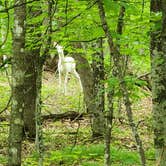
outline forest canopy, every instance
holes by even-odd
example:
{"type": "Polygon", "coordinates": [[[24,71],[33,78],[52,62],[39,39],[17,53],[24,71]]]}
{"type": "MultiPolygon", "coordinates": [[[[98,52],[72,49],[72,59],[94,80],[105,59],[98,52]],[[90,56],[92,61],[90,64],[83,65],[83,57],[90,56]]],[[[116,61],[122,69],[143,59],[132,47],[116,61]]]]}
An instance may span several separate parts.
{"type": "Polygon", "coordinates": [[[166,2],[162,0],[140,0],[134,1],[98,0],[0,0],[0,125],[0,148],[0,163],[11,166],[20,165],[107,165],[157,165],[166,166],[165,138],[165,122],[166,76],[165,72],[166,60],[165,56],[166,52],[166,2]]]}

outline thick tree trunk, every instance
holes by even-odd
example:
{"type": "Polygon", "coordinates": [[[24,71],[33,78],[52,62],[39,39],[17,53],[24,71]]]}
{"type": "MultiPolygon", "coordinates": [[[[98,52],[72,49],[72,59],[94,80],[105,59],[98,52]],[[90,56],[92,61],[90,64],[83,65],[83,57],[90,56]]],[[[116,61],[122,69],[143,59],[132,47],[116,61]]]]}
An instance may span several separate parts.
{"type": "MultiPolygon", "coordinates": [[[[97,108],[96,101],[95,103],[96,98],[94,90],[94,81],[93,72],[86,58],[82,55],[78,53],[77,52],[74,56],[75,60],[76,58],[78,68],[78,72],[80,76],[83,88],[84,95],[84,99],[87,111],[90,116],[91,121],[92,135],[93,138],[98,137],[103,137],[103,120],[101,119],[102,115],[102,114],[97,108]]],[[[78,48],[81,48],[81,44],[79,43],[77,43],[73,45],[78,48]]]]}
{"type": "Polygon", "coordinates": [[[25,53],[27,54],[25,59],[26,61],[26,69],[27,67],[26,73],[25,84],[26,90],[24,98],[25,100],[24,118],[24,130],[26,137],[27,138],[34,139],[36,134],[35,121],[35,117],[36,101],[37,91],[36,87],[37,71],[38,70],[36,64],[37,66],[37,59],[39,56],[39,50],[35,50],[25,53]]]}
{"type": "Polygon", "coordinates": [[[96,51],[95,52],[92,56],[92,65],[93,71],[94,87],[94,96],[96,96],[96,101],[95,99],[97,106],[98,110],[103,113],[104,111],[104,89],[105,91],[104,84],[105,75],[104,66],[104,58],[102,44],[102,38],[101,38],[97,40],[94,47],[95,47],[96,51]]]}
{"type": "Polygon", "coordinates": [[[166,12],[166,1],[162,1],[162,4],[160,0],[154,0],[152,1],[151,2],[151,14],[153,15],[158,12],[162,12],[162,16],[160,21],[159,19],[158,22],[153,21],[154,25],[157,24],[161,24],[161,28],[157,29],[152,28],[151,35],[151,44],[152,74],[152,94],[153,108],[153,112],[154,124],[153,122],[154,128],[154,136],[155,134],[154,140],[154,144],[156,151],[156,165],[159,166],[165,166],[166,164],[166,112],[166,69],[165,71],[166,63],[166,12]]]}
{"type": "Polygon", "coordinates": [[[93,55],[92,54],[92,59],[93,77],[94,82],[93,85],[94,98],[95,102],[96,110],[94,113],[94,114],[97,113],[94,119],[93,120],[93,125],[96,126],[96,130],[95,130],[96,132],[94,136],[95,137],[99,137],[99,136],[103,137],[104,135],[104,129],[105,125],[104,120],[104,110],[105,92],[104,81],[105,77],[104,64],[104,58],[102,44],[102,38],[99,38],[95,43],[93,48],[95,48],[96,49],[93,55]]]}
{"type": "MultiPolygon", "coordinates": [[[[83,88],[84,98],[85,103],[87,111],[90,115],[91,116],[93,116],[93,113],[96,109],[94,97],[93,84],[93,74],[90,67],[88,62],[86,58],[85,58],[81,55],[75,54],[74,58],[76,59],[78,68],[78,72],[80,76],[83,88]]],[[[96,132],[94,131],[96,130],[94,126],[93,125],[93,119],[92,122],[92,135],[95,135],[96,132]]]]}
{"type": "MultiPolygon", "coordinates": [[[[38,95],[37,93],[38,93],[37,85],[36,83],[39,75],[38,74],[39,66],[40,50],[41,44],[40,42],[41,38],[41,33],[39,29],[40,25],[41,27],[41,22],[37,22],[33,24],[27,24],[27,29],[26,42],[27,40],[26,58],[25,58],[27,65],[25,66],[27,70],[26,71],[26,76],[25,81],[26,85],[26,95],[24,96],[25,100],[24,120],[24,132],[26,137],[30,139],[35,139],[36,131],[35,119],[36,103],[36,99],[38,95]],[[35,30],[38,29],[38,31],[35,30]]],[[[40,4],[30,4],[28,7],[28,14],[29,12],[28,18],[29,20],[34,18],[40,16],[42,12],[41,9],[40,4]]]]}
{"type": "MultiPolygon", "coordinates": [[[[13,51],[12,72],[12,108],[10,125],[9,142],[9,152],[8,165],[11,166],[20,166],[21,164],[21,148],[23,132],[23,114],[25,102],[24,101],[25,89],[24,85],[25,75],[25,60],[24,62],[25,55],[24,51],[25,39],[25,27],[26,10],[25,5],[21,5],[21,7],[15,7],[14,10],[14,19],[13,40],[13,51]]],[[[15,4],[20,4],[25,3],[25,0],[15,0],[15,4]]]]}

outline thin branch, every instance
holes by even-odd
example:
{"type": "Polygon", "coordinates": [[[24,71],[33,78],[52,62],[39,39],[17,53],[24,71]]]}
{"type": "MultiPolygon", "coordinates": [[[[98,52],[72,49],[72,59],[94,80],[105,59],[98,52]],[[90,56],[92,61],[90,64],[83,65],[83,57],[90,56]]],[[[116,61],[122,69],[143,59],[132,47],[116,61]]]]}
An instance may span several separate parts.
{"type": "MultiPolygon", "coordinates": [[[[130,126],[136,142],[137,143],[137,147],[141,160],[142,166],[145,166],[146,164],[145,156],[144,151],[142,144],[142,140],[141,140],[139,135],[135,124],[133,119],[132,108],[132,104],[129,97],[129,93],[125,82],[122,74],[121,65],[120,67],[121,59],[121,54],[118,48],[118,45],[114,43],[113,38],[110,31],[106,18],[103,1],[102,0],[98,0],[98,5],[100,18],[102,23],[102,27],[108,39],[109,49],[110,47],[110,52],[112,56],[114,64],[114,67],[112,72],[113,76],[117,77],[121,82],[120,86],[122,94],[123,94],[125,107],[126,107],[126,112],[130,126]]],[[[105,166],[110,165],[110,141],[109,142],[108,138],[110,139],[110,131],[109,130],[106,134],[106,136],[109,135],[109,137],[106,139],[106,149],[105,155],[106,153],[105,162],[105,166]]],[[[122,33],[122,25],[124,24],[121,24],[118,31],[121,33],[122,33]]],[[[122,21],[120,22],[122,23],[124,15],[124,13],[122,13],[123,15],[119,15],[122,16],[122,21]]],[[[113,97],[113,96],[114,95],[110,96],[113,97]]]]}
{"type": "MultiPolygon", "coordinates": [[[[66,18],[65,19],[67,25],[68,19],[68,2],[69,4],[68,0],[66,0],[65,12],[65,16],[66,18]]],[[[65,36],[67,33],[67,26],[65,26],[65,36]]]]}
{"type": "Polygon", "coordinates": [[[143,118],[143,120],[139,120],[137,124],[136,125],[136,129],[138,129],[139,125],[146,120],[144,120],[143,118]]]}
{"type": "Polygon", "coordinates": [[[12,99],[12,95],[11,95],[5,107],[6,108],[3,108],[0,112],[0,114],[7,110],[7,109],[10,105],[11,99],[12,99]]]}
{"type": "Polygon", "coordinates": [[[78,137],[79,130],[80,128],[80,123],[78,119],[78,125],[75,137],[73,146],[72,146],[71,151],[71,153],[76,145],[78,137]]]}
{"type": "Polygon", "coordinates": [[[72,40],[68,42],[91,42],[96,40],[100,38],[105,39],[107,37],[103,36],[101,36],[87,40],[72,40]]]}
{"type": "MultiPolygon", "coordinates": [[[[53,11],[53,2],[50,0],[48,0],[48,19],[47,17],[48,21],[48,25],[45,33],[46,34],[48,35],[45,43],[45,48],[41,57],[42,57],[41,60],[41,62],[42,66],[45,62],[48,55],[51,44],[51,40],[52,40],[51,36],[52,30],[52,20],[53,14],[51,13],[56,11],[56,9],[55,7],[53,11]]],[[[56,8],[57,6],[57,2],[55,6],[56,8]]]]}
{"type": "Polygon", "coordinates": [[[24,3],[18,4],[16,4],[11,6],[7,8],[0,10],[0,13],[4,13],[16,7],[20,7],[25,5],[28,4],[39,1],[41,0],[32,0],[24,3]]]}
{"type": "Polygon", "coordinates": [[[125,11],[125,7],[123,6],[122,5],[119,13],[117,28],[117,33],[121,35],[123,30],[124,20],[125,11]]]}
{"type": "Polygon", "coordinates": [[[145,2],[146,1],[142,0],[142,8],[141,17],[144,11],[145,6],[145,2]]]}
{"type": "Polygon", "coordinates": [[[151,72],[149,72],[144,74],[143,74],[137,77],[137,79],[141,79],[145,77],[147,77],[151,75],[151,72]]]}
{"type": "Polygon", "coordinates": [[[92,8],[97,2],[96,0],[92,5],[89,6],[83,11],[73,17],[64,24],[58,28],[52,31],[53,32],[59,31],[61,28],[65,27],[71,23],[77,18],[81,16],[84,12],[92,8]]]}

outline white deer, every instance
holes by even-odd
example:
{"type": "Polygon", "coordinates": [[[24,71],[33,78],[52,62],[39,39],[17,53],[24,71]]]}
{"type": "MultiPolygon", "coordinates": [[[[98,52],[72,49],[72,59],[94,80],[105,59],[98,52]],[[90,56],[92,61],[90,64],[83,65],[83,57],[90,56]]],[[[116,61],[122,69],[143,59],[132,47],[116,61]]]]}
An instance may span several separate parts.
{"type": "Polygon", "coordinates": [[[67,86],[69,73],[73,74],[78,80],[80,85],[80,87],[82,92],[82,85],[80,77],[76,70],[76,64],[74,58],[72,57],[67,56],[67,57],[64,56],[63,47],[61,46],[56,42],[54,42],[54,46],[56,47],[58,54],[59,58],[58,62],[58,66],[59,80],[59,86],[61,89],[62,83],[62,73],[65,73],[64,88],[64,93],[66,96],[67,92],[67,86]]]}

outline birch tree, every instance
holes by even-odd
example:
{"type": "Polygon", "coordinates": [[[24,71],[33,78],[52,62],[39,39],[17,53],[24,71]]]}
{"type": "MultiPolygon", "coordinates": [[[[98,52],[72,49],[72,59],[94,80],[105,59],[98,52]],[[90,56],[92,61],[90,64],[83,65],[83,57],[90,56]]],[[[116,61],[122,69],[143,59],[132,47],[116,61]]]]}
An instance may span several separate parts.
{"type": "Polygon", "coordinates": [[[25,29],[26,9],[26,5],[22,5],[27,1],[23,0],[16,0],[13,2],[19,6],[14,8],[14,18],[13,39],[13,51],[12,72],[12,104],[11,119],[10,123],[9,142],[9,152],[8,165],[11,166],[17,166],[21,165],[21,148],[23,132],[23,118],[24,104],[25,106],[24,99],[25,91],[24,87],[25,73],[25,51],[24,53],[25,47],[25,29]]]}

